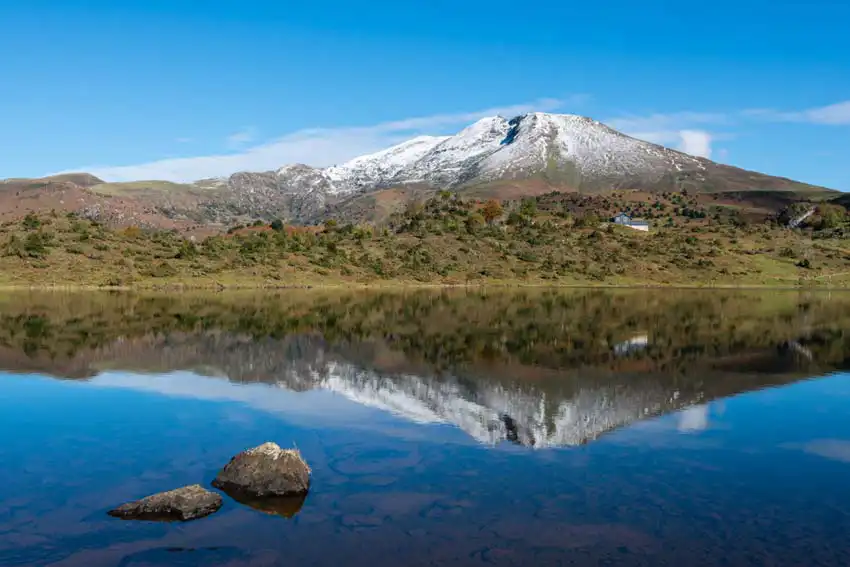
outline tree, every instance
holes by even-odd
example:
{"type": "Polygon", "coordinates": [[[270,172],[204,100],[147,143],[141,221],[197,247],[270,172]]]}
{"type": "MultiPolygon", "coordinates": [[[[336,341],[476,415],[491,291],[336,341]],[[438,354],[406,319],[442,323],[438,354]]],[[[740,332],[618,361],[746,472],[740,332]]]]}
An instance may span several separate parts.
{"type": "Polygon", "coordinates": [[[846,210],[841,205],[831,205],[830,204],[818,206],[818,211],[820,218],[819,228],[824,229],[829,229],[836,228],[842,225],[846,218],[846,210]]]}
{"type": "Polygon", "coordinates": [[[283,230],[284,226],[283,222],[279,219],[275,219],[275,220],[271,222],[270,227],[273,230],[279,232],[283,230]]]}
{"type": "Polygon", "coordinates": [[[24,217],[22,223],[25,230],[34,230],[40,227],[42,223],[38,217],[34,213],[30,212],[24,217]]]}
{"type": "Polygon", "coordinates": [[[529,218],[533,218],[536,214],[537,210],[537,203],[535,199],[531,198],[527,198],[522,200],[520,207],[521,214],[529,218]]]}
{"type": "Polygon", "coordinates": [[[474,234],[478,228],[484,224],[484,220],[482,216],[478,214],[473,214],[466,218],[465,225],[466,231],[470,234],[474,234]]]}
{"type": "Polygon", "coordinates": [[[494,221],[503,215],[503,209],[499,201],[494,199],[487,201],[482,210],[482,214],[488,225],[492,225],[494,221]]]}

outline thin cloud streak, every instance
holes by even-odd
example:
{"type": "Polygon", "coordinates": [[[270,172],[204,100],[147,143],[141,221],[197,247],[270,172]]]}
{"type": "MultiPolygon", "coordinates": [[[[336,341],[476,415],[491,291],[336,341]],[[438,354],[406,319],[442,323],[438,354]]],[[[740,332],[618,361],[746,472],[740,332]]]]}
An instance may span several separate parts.
{"type": "Polygon", "coordinates": [[[850,100],[821,107],[817,107],[795,112],[782,112],[771,110],[765,110],[751,111],[751,115],[761,119],[780,122],[793,122],[835,126],[844,125],[850,125],[850,100]]]}
{"type": "Polygon", "coordinates": [[[256,128],[251,127],[235,133],[227,137],[227,144],[229,148],[234,149],[240,148],[254,141],[256,137],[256,128]]]}

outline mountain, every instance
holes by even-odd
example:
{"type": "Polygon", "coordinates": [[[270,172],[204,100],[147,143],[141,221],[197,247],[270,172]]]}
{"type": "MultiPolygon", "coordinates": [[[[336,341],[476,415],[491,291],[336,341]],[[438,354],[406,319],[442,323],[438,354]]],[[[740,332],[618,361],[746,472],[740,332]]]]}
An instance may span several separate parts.
{"type": "MultiPolygon", "coordinates": [[[[808,191],[820,188],[722,165],[627,136],[589,118],[579,116],[532,113],[508,120],[499,116],[481,119],[452,137],[420,137],[374,154],[359,157],[339,166],[312,170],[312,186],[324,185],[327,194],[339,195],[403,185],[424,184],[434,188],[460,189],[489,183],[524,180],[537,177],[545,180],[555,189],[575,191],[593,191],[622,188],[662,191],[689,188],[701,191],[763,190],[808,191]]],[[[292,166],[286,166],[276,173],[282,176],[288,175],[292,166]]]]}
{"type": "Polygon", "coordinates": [[[414,194],[448,189],[480,198],[514,198],[556,191],[565,192],[596,193],[622,189],[653,192],[684,191],[721,195],[746,203],[750,194],[759,194],[758,207],[777,210],[796,199],[822,199],[836,194],[827,189],[720,164],[627,136],[590,118],[573,115],[531,113],[509,119],[498,116],[481,119],[452,136],[420,136],[390,148],[331,167],[319,168],[294,163],[269,172],[240,172],[225,178],[200,181],[192,184],[170,184],[155,181],[126,184],[95,183],[80,174],[65,181],[85,180],[80,186],[90,193],[113,199],[103,204],[104,212],[122,205],[119,198],[143,200],[146,210],[156,210],[173,222],[190,221],[200,224],[231,224],[241,218],[281,218],[288,222],[315,223],[330,216],[349,217],[352,209],[380,210],[382,202],[392,201],[386,208],[398,208],[414,194]]]}

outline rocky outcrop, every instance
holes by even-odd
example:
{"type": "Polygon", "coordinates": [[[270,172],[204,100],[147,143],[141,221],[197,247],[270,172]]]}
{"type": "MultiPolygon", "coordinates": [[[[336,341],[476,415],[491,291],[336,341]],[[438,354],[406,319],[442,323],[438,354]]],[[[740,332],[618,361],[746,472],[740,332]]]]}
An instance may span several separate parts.
{"type": "Polygon", "coordinates": [[[214,487],[222,489],[230,494],[245,497],[277,497],[303,495],[308,492],[310,484],[310,469],[297,450],[284,450],[274,443],[268,442],[256,447],[245,451],[235,456],[219,473],[212,483],[214,487]]]}
{"type": "Polygon", "coordinates": [[[111,516],[131,520],[174,521],[187,521],[204,517],[216,512],[222,506],[222,497],[196,484],[165,492],[155,494],[133,502],[127,503],[107,512],[111,516]]]}

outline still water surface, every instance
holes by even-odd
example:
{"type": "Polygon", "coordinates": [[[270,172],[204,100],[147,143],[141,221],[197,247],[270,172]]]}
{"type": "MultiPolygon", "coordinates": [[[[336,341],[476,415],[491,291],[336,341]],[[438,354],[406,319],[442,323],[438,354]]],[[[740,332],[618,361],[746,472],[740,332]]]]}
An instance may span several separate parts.
{"type": "Polygon", "coordinates": [[[159,565],[807,565],[850,565],[850,378],[845,372],[850,364],[850,295],[813,293],[641,292],[578,292],[351,294],[304,292],[274,295],[3,294],[0,304],[0,565],[148,566],[159,565]],[[149,494],[196,482],[207,485],[234,453],[269,440],[299,448],[313,468],[313,486],[306,500],[263,510],[227,499],[218,514],[189,523],[124,522],[106,516],[108,508],[149,494]]]}

